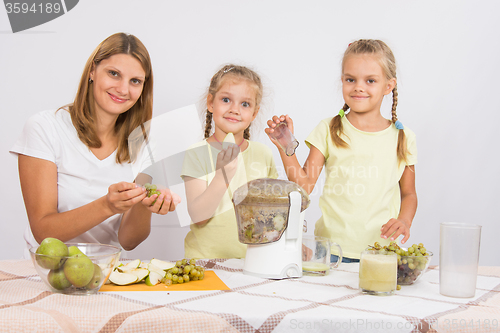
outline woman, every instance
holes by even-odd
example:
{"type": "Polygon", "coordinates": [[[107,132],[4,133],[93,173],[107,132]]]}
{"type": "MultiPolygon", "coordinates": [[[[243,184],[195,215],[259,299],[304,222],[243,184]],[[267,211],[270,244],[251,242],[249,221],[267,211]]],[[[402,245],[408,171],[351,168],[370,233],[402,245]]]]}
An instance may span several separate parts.
{"type": "Polygon", "coordinates": [[[176,208],[171,193],[166,189],[148,198],[145,188],[133,183],[132,166],[135,158],[130,155],[127,136],[136,128],[152,118],[153,92],[153,77],[150,58],[147,50],[135,36],[117,33],[104,40],[95,50],[86,63],[74,102],[55,111],[45,111],[35,115],[29,119],[20,138],[11,151],[18,155],[19,173],[22,191],[29,221],[25,236],[28,246],[35,246],[47,237],[54,237],[66,242],[90,242],[112,244],[130,251],[147,238],[150,232],[152,212],[164,215],[176,208]]]}

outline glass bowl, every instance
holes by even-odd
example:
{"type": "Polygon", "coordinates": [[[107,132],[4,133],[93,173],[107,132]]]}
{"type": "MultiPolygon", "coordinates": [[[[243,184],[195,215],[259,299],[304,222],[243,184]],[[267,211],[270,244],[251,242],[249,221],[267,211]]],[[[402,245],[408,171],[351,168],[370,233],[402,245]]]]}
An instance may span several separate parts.
{"type": "Polygon", "coordinates": [[[427,252],[426,255],[418,256],[404,256],[398,255],[398,262],[397,283],[400,285],[410,285],[416,282],[426,271],[430,263],[433,253],[431,252],[427,252]]]}
{"type": "Polygon", "coordinates": [[[65,243],[69,247],[74,246],[82,253],[75,256],[52,256],[35,253],[38,247],[33,247],[29,249],[32,261],[38,274],[51,291],[58,293],[77,295],[88,295],[97,293],[115,267],[118,265],[121,249],[112,245],[93,243],[65,243]],[[50,265],[53,269],[45,268],[50,265]]]}

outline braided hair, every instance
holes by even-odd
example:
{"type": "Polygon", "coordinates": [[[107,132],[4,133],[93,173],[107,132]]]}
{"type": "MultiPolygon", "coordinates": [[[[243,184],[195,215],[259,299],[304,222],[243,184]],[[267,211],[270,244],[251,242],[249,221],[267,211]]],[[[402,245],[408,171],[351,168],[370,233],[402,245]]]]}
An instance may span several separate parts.
{"type": "MultiPolygon", "coordinates": [[[[344,54],[342,62],[342,69],[348,56],[355,54],[372,54],[378,56],[382,69],[388,80],[396,78],[396,65],[395,58],[390,48],[383,41],[368,39],[361,39],[350,44],[344,54]]],[[[342,125],[342,117],[337,115],[331,120],[329,128],[333,143],[338,147],[347,148],[349,144],[340,137],[344,135],[342,125]]],[[[404,130],[399,130],[397,149],[398,162],[406,161],[408,152],[407,150],[404,130]]],[[[398,101],[397,82],[392,91],[393,97],[393,101],[391,111],[391,121],[394,125],[398,119],[396,111],[398,101]]],[[[342,109],[345,112],[349,110],[349,106],[345,103],[342,109]]]]}

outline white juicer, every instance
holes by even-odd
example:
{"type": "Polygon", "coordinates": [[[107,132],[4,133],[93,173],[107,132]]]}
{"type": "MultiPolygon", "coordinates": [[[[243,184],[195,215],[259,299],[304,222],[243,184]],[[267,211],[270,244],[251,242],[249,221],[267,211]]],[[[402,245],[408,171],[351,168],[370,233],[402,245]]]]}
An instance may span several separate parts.
{"type": "Polygon", "coordinates": [[[309,198],[306,192],[299,186],[289,181],[263,178],[252,181],[236,190],[233,199],[238,225],[240,242],[247,244],[247,248],[243,271],[244,274],[271,279],[298,278],[302,276],[302,237],[305,209],[309,204],[309,198]]]}

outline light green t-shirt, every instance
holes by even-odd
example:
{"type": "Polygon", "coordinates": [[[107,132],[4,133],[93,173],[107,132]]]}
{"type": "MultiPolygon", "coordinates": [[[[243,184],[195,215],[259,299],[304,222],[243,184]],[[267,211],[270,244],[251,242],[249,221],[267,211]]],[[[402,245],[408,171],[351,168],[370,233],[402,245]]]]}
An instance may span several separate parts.
{"type": "MultiPolygon", "coordinates": [[[[398,163],[396,151],[399,131],[393,124],[384,130],[377,132],[365,132],[357,129],[343,116],[342,121],[344,134],[342,138],[349,144],[349,148],[337,148],[331,140],[329,125],[332,118],[323,119],[306,139],[306,144],[315,146],[325,156],[325,183],[318,203],[323,214],[315,226],[315,235],[327,237],[338,243],[342,247],[344,257],[355,258],[360,258],[360,253],[368,246],[377,241],[383,244],[388,242],[380,238],[380,230],[382,225],[399,215],[401,201],[399,182],[405,168],[405,162],[398,163]]],[[[415,134],[405,126],[405,133],[409,155],[407,165],[414,165],[417,161],[417,152],[415,134]]]]}
{"type": "MultiPolygon", "coordinates": [[[[246,150],[238,155],[238,167],[235,175],[229,185],[229,190],[224,195],[212,218],[203,227],[192,223],[184,244],[186,258],[244,258],[246,253],[246,245],[239,242],[237,225],[234,208],[230,195],[238,188],[249,181],[260,178],[277,178],[278,174],[270,148],[259,142],[248,141],[249,145],[246,150]]],[[[216,157],[220,151],[211,146],[205,140],[190,147],[186,152],[181,177],[187,176],[204,180],[207,188],[215,176],[216,157]]]]}

